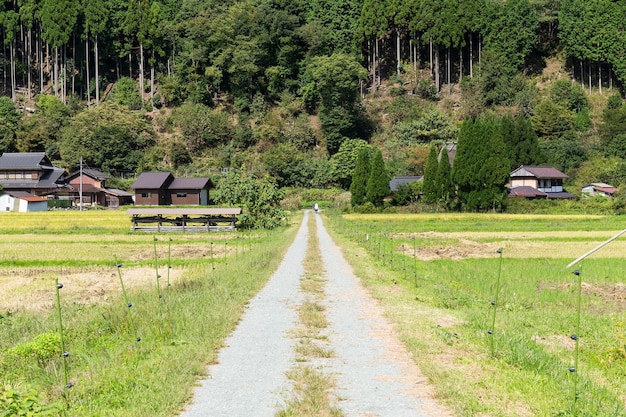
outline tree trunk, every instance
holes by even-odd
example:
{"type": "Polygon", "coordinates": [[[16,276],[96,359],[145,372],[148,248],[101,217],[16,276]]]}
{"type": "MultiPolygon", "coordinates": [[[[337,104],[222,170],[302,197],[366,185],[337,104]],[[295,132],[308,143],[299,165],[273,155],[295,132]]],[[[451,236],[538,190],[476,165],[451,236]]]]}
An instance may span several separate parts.
{"type": "Polygon", "coordinates": [[[592,65],[593,64],[589,63],[588,67],[588,80],[589,94],[593,93],[592,92],[592,65]]]}
{"type": "Polygon", "coordinates": [[[429,50],[430,68],[431,76],[434,76],[433,71],[433,47],[432,38],[429,38],[429,50]]]}
{"type": "Polygon", "coordinates": [[[469,70],[470,78],[473,78],[473,34],[470,33],[469,40],[469,70]]]}
{"type": "Polygon", "coordinates": [[[434,49],[434,65],[435,85],[437,93],[441,92],[440,91],[440,79],[439,58],[439,48],[437,44],[434,49]]]}
{"type": "Polygon", "coordinates": [[[376,66],[377,74],[376,85],[378,88],[381,84],[381,80],[380,59],[379,40],[380,39],[376,38],[376,66]]]}
{"type": "Polygon", "coordinates": [[[13,102],[16,102],[17,98],[16,93],[17,88],[16,75],[16,69],[15,44],[16,42],[14,37],[14,39],[9,46],[10,50],[10,67],[11,89],[11,97],[13,102]]]}
{"type": "Polygon", "coordinates": [[[53,81],[54,93],[55,97],[58,97],[58,47],[54,47],[54,59],[53,72],[54,76],[53,77],[53,81]]]}
{"type": "Polygon", "coordinates": [[[463,50],[461,45],[459,45],[459,75],[458,84],[460,85],[462,80],[463,74],[463,50]]]}
{"type": "Polygon", "coordinates": [[[27,46],[26,45],[27,57],[27,96],[28,100],[32,100],[32,94],[31,87],[32,81],[31,77],[32,63],[32,28],[29,27],[28,30],[26,42],[27,46]]]}
{"type": "Polygon", "coordinates": [[[152,51],[152,60],[153,64],[150,67],[150,78],[151,76],[150,85],[150,93],[151,105],[155,104],[154,103],[154,96],[155,76],[155,72],[154,65],[155,61],[154,56],[154,48],[152,51]]]}
{"type": "Polygon", "coordinates": [[[598,87],[600,95],[602,95],[602,65],[600,62],[598,65],[598,87]]]}
{"type": "Polygon", "coordinates": [[[584,72],[583,61],[581,60],[579,61],[580,67],[580,72],[581,88],[584,89],[584,72]]]}
{"type": "Polygon", "coordinates": [[[143,43],[140,42],[139,47],[139,84],[142,107],[144,106],[144,90],[145,92],[144,85],[145,81],[144,80],[144,62],[143,43]]]}
{"type": "Polygon", "coordinates": [[[399,27],[396,31],[396,47],[397,71],[397,75],[400,75],[401,69],[401,49],[400,51],[401,45],[400,32],[399,27]]]}
{"type": "Polygon", "coordinates": [[[98,39],[98,35],[95,36],[94,49],[94,54],[95,82],[95,101],[96,105],[98,105],[100,101],[100,97],[99,76],[99,62],[98,39]]]}
{"type": "Polygon", "coordinates": [[[447,49],[446,66],[447,77],[448,89],[448,94],[451,94],[451,61],[451,48],[449,45],[447,49]]]}
{"type": "Polygon", "coordinates": [[[85,53],[86,53],[85,57],[86,77],[86,81],[87,93],[86,95],[88,108],[91,104],[90,89],[90,78],[89,57],[89,35],[87,34],[85,42],[85,53]]]}

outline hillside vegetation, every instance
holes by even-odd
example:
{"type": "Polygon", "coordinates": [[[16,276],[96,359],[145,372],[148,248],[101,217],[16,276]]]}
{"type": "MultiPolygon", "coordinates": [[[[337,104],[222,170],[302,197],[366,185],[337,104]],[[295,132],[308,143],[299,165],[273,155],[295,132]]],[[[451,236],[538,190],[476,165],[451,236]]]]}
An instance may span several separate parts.
{"type": "MultiPolygon", "coordinates": [[[[523,164],[550,164],[570,175],[570,192],[589,182],[606,182],[619,187],[626,179],[626,109],[620,92],[626,77],[626,62],[623,52],[626,5],[606,0],[475,0],[375,2],[370,0],[310,1],[251,0],[218,2],[211,0],[93,1],[86,3],[52,0],[6,3],[2,8],[4,76],[0,83],[6,96],[0,98],[0,151],[44,151],[58,164],[72,171],[80,160],[117,178],[148,170],[168,170],[180,175],[217,175],[226,168],[271,175],[280,187],[350,188],[359,149],[381,150],[388,176],[423,175],[431,146],[457,141],[468,120],[483,120],[507,150],[497,162],[508,170],[523,164]],[[520,152],[523,143],[533,149],[520,152]]],[[[462,199],[441,208],[487,209],[500,206],[501,201],[469,205],[462,199]]]]}

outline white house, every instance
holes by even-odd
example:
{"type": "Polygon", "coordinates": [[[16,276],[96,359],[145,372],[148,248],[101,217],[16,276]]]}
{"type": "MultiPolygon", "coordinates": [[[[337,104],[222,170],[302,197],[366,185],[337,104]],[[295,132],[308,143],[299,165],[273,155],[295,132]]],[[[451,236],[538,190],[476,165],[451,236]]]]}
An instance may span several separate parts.
{"type": "Polygon", "coordinates": [[[0,194],[0,211],[11,212],[29,212],[48,211],[48,201],[46,198],[35,196],[29,193],[21,191],[12,191],[0,194]]]}

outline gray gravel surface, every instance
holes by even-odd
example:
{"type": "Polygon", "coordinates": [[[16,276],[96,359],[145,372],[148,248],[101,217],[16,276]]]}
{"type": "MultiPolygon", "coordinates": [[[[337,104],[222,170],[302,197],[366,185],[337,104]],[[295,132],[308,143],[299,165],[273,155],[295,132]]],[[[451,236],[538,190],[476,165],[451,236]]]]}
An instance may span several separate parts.
{"type": "Polygon", "coordinates": [[[308,236],[307,227],[307,213],[294,241],[279,267],[263,290],[252,299],[245,313],[234,332],[226,341],[226,346],[219,352],[217,364],[209,367],[208,376],[195,391],[194,402],[181,416],[186,417],[260,417],[273,416],[278,408],[283,406],[289,386],[285,373],[291,366],[294,360],[293,341],[286,333],[297,325],[297,313],[295,309],[300,302],[299,284],[303,271],[303,261],[306,250],[308,236]]]}
{"type": "MultiPolygon", "coordinates": [[[[325,273],[327,279],[325,304],[329,326],[326,332],[335,357],[315,361],[314,366],[335,378],[337,405],[347,417],[446,417],[452,415],[433,400],[426,381],[384,317],[379,306],[364,289],[343,256],[324,228],[321,217],[316,215],[317,230],[325,273]]],[[[252,301],[233,335],[227,341],[227,346],[220,351],[217,364],[208,369],[208,376],[196,390],[194,401],[181,417],[257,417],[272,416],[283,407],[290,394],[290,387],[285,373],[296,365],[293,349],[296,341],[287,333],[298,326],[296,308],[304,299],[299,290],[299,280],[303,273],[302,263],[306,251],[308,210],[295,240],[278,269],[266,286],[252,301]]]]}

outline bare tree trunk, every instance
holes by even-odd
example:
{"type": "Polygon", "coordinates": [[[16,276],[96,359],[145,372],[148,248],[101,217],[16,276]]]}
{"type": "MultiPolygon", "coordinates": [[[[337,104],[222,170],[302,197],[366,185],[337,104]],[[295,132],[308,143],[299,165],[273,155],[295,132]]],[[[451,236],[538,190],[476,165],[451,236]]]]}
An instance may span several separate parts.
{"type": "Polygon", "coordinates": [[[470,78],[473,78],[473,36],[470,32],[469,41],[469,70],[470,78]]]}
{"type": "Polygon", "coordinates": [[[42,39],[41,34],[41,28],[39,28],[38,35],[38,39],[37,46],[38,50],[39,68],[40,93],[43,94],[44,90],[44,75],[43,77],[44,71],[44,55],[42,39]]]}
{"type": "Polygon", "coordinates": [[[446,62],[447,60],[446,67],[447,76],[448,90],[448,94],[451,94],[451,83],[452,85],[451,78],[451,49],[450,45],[447,49],[447,57],[446,62]]]}
{"type": "Polygon", "coordinates": [[[143,45],[140,41],[139,50],[139,84],[142,107],[144,106],[144,90],[145,92],[144,85],[145,81],[144,80],[144,60],[143,45]]]}
{"type": "Polygon", "coordinates": [[[401,45],[400,32],[399,27],[396,31],[397,36],[396,37],[396,49],[397,69],[397,75],[400,75],[401,69],[401,49],[400,51],[401,45]]]}
{"type": "Polygon", "coordinates": [[[89,108],[91,104],[90,83],[90,78],[89,57],[89,35],[87,34],[85,42],[85,60],[86,74],[87,100],[87,104],[89,108]]]}
{"type": "Polygon", "coordinates": [[[12,102],[16,102],[17,98],[16,91],[17,93],[16,71],[15,42],[16,44],[15,37],[13,41],[9,46],[10,50],[10,62],[11,94],[12,102]]]}
{"type": "Polygon", "coordinates": [[[589,62],[588,80],[589,94],[593,93],[592,92],[592,64],[590,63],[589,62]]]}
{"type": "Polygon", "coordinates": [[[434,62],[435,83],[437,93],[439,93],[440,89],[440,79],[439,58],[439,49],[438,44],[434,49],[434,58],[435,64],[434,62]]]}
{"type": "Polygon", "coordinates": [[[376,83],[377,87],[380,87],[381,83],[381,76],[380,61],[379,40],[380,39],[376,38],[376,60],[377,78],[376,83]]]}
{"type": "Polygon", "coordinates": [[[96,105],[98,105],[100,101],[100,97],[99,76],[99,62],[98,39],[98,35],[95,36],[94,51],[94,57],[95,63],[94,61],[95,73],[95,99],[96,105]]]}
{"type": "Polygon", "coordinates": [[[602,95],[602,66],[600,62],[598,65],[598,87],[600,95],[602,95]]]}
{"type": "MultiPolygon", "coordinates": [[[[154,96],[155,76],[155,72],[154,65],[150,65],[150,78],[151,76],[150,85],[150,95],[151,103],[153,106],[154,102],[154,96]]],[[[153,64],[155,62],[154,57],[154,48],[152,51],[152,60],[153,64]]]]}
{"type": "Polygon", "coordinates": [[[75,84],[76,64],[76,58],[77,54],[76,52],[75,35],[73,35],[72,40],[72,54],[73,58],[71,72],[71,77],[72,81],[71,90],[72,95],[75,94],[75,84]]]}
{"type": "Polygon", "coordinates": [[[429,40],[430,64],[430,68],[431,76],[433,76],[433,47],[432,38],[429,39],[429,40]]]}
{"type": "Polygon", "coordinates": [[[459,45],[459,77],[458,81],[459,85],[461,84],[463,75],[463,49],[461,45],[459,45]]]}
{"type": "Polygon", "coordinates": [[[584,88],[584,72],[583,61],[581,60],[579,61],[580,67],[580,72],[581,88],[585,89],[584,88]]]}
{"type": "Polygon", "coordinates": [[[54,47],[54,58],[53,75],[54,73],[53,79],[54,93],[55,97],[58,97],[58,47],[54,47]]]}
{"type": "Polygon", "coordinates": [[[32,100],[32,94],[31,87],[32,81],[31,77],[32,65],[32,28],[29,27],[28,30],[26,42],[27,60],[27,96],[28,100],[32,100]]]}

